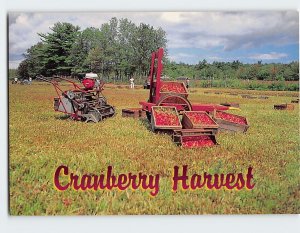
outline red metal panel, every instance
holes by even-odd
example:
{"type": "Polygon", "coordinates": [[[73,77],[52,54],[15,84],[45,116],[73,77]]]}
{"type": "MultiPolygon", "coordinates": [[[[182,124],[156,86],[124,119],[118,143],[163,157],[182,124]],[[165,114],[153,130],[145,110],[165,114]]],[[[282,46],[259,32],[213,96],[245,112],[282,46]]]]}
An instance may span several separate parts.
{"type": "Polygon", "coordinates": [[[154,72],[155,56],[156,58],[155,52],[153,52],[151,58],[151,63],[149,76],[150,78],[150,91],[149,98],[150,102],[153,102],[152,90],[154,87],[154,72]]]}
{"type": "Polygon", "coordinates": [[[151,112],[152,105],[153,106],[155,106],[155,104],[153,103],[141,101],[141,102],[138,103],[141,105],[142,105],[142,109],[146,111],[151,112]]]}
{"type": "Polygon", "coordinates": [[[192,104],[192,110],[195,111],[200,111],[213,112],[215,110],[228,110],[229,108],[230,107],[220,105],[208,104],[192,104]]]}
{"type": "Polygon", "coordinates": [[[160,97],[161,80],[161,75],[163,68],[162,60],[164,51],[163,48],[159,48],[156,55],[157,57],[157,62],[156,79],[156,88],[155,99],[155,103],[157,103],[160,97]]]}

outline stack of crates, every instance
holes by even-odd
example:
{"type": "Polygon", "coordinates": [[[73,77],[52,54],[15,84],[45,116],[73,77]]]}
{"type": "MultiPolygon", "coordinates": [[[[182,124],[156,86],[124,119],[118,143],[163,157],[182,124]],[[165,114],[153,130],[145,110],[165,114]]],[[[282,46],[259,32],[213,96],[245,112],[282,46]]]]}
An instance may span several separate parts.
{"type": "Polygon", "coordinates": [[[182,121],[183,129],[174,131],[173,136],[172,135],[173,140],[176,144],[186,148],[209,147],[217,145],[216,138],[215,136],[217,132],[218,128],[218,124],[212,119],[210,115],[203,111],[185,111],[182,117],[182,121]]]}
{"type": "Polygon", "coordinates": [[[161,132],[171,134],[173,142],[182,147],[188,148],[211,147],[217,145],[216,136],[219,130],[224,130],[246,132],[249,127],[249,124],[246,118],[244,117],[221,111],[215,111],[212,116],[203,111],[184,111],[181,118],[176,108],[172,106],[152,106],[151,121],[152,131],[157,132],[161,132]]]}

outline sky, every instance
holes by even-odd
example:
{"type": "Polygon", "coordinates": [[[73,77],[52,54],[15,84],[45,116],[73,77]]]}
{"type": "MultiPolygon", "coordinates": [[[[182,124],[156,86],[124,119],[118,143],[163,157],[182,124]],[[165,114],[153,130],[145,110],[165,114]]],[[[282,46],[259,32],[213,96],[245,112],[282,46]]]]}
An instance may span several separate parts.
{"type": "Polygon", "coordinates": [[[83,30],[88,27],[94,27],[98,28],[104,23],[108,22],[112,17],[123,18],[127,18],[137,24],[143,22],[151,25],[156,28],[161,27],[167,34],[167,42],[168,57],[173,61],[191,64],[196,64],[205,58],[208,62],[218,61],[223,62],[237,60],[247,63],[255,63],[260,60],[264,63],[286,63],[299,60],[299,15],[297,11],[224,11],[222,12],[105,12],[107,13],[88,12],[10,12],[8,16],[9,50],[9,68],[17,68],[19,63],[24,59],[23,55],[28,48],[40,41],[40,39],[37,33],[44,33],[51,32],[50,28],[57,22],[68,22],[79,26],[83,30]]]}

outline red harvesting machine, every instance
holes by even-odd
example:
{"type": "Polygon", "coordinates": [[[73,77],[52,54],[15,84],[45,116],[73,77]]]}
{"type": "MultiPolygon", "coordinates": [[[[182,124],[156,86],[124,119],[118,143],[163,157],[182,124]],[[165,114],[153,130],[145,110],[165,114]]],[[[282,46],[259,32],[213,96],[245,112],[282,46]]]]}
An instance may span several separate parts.
{"type": "Polygon", "coordinates": [[[163,67],[162,60],[164,51],[163,48],[159,48],[158,50],[152,53],[150,70],[149,74],[150,86],[150,92],[148,101],[141,101],[142,110],[146,112],[147,117],[150,122],[152,130],[156,132],[165,132],[172,135],[173,141],[177,144],[187,148],[213,146],[217,144],[215,135],[219,127],[218,123],[213,118],[214,113],[218,111],[225,111],[230,109],[230,107],[216,104],[207,104],[191,103],[188,99],[188,92],[184,82],[166,81],[161,78],[163,67]],[[182,116],[182,120],[180,119],[180,115],[182,116]]]}
{"type": "Polygon", "coordinates": [[[144,101],[138,102],[142,105],[142,109],[147,112],[146,113],[149,120],[151,119],[151,112],[153,106],[171,106],[176,107],[178,112],[187,111],[197,111],[214,112],[214,110],[227,110],[230,108],[227,106],[212,104],[199,104],[195,103],[191,104],[187,97],[188,97],[187,89],[184,83],[182,82],[166,81],[162,81],[161,76],[163,68],[162,60],[164,51],[163,48],[159,48],[158,50],[152,53],[151,60],[150,72],[149,76],[150,82],[150,92],[148,102],[144,101]]]}
{"type": "Polygon", "coordinates": [[[149,76],[150,82],[150,93],[148,102],[144,101],[138,102],[142,105],[142,109],[147,112],[146,113],[149,120],[151,119],[151,112],[153,106],[169,106],[176,107],[177,111],[181,113],[183,111],[197,111],[214,112],[214,110],[228,110],[230,107],[221,105],[213,104],[191,104],[189,100],[187,99],[188,95],[187,89],[183,82],[165,81],[161,81],[161,76],[163,68],[162,60],[164,52],[163,48],[159,48],[158,50],[152,53],[151,60],[150,72],[149,76]]]}
{"type": "Polygon", "coordinates": [[[79,120],[87,122],[97,122],[101,121],[106,118],[111,117],[115,115],[115,108],[107,103],[106,99],[102,93],[104,83],[99,81],[97,74],[89,73],[85,75],[82,81],[84,87],[80,87],[77,83],[66,78],[58,77],[54,79],[50,79],[42,77],[37,78],[41,80],[52,84],[58,96],[54,98],[54,111],[62,112],[68,115],[75,120],[79,120]],[[56,80],[64,81],[72,85],[73,89],[63,90],[60,85],[56,80]]]}

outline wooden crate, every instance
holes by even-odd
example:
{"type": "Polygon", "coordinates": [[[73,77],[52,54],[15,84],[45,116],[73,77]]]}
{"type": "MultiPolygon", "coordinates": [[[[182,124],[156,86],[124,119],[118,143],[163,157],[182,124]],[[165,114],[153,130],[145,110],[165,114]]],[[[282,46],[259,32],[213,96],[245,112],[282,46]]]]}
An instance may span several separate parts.
{"type": "Polygon", "coordinates": [[[233,114],[220,111],[214,111],[213,118],[215,121],[219,126],[219,130],[222,131],[241,132],[245,133],[248,129],[250,125],[249,124],[248,120],[245,117],[233,114]],[[245,124],[241,124],[232,122],[228,120],[217,117],[217,112],[222,112],[222,113],[232,117],[236,117],[241,118],[247,123],[245,124]]]}
{"type": "Polygon", "coordinates": [[[198,134],[203,135],[214,135],[212,131],[213,130],[203,129],[175,129],[177,130],[173,130],[173,136],[176,135],[185,136],[189,136],[200,135],[198,134]]]}
{"type": "Polygon", "coordinates": [[[294,110],[294,105],[292,104],[276,104],[275,106],[274,104],[274,109],[279,110],[294,110]]]}
{"type": "Polygon", "coordinates": [[[215,136],[211,130],[197,129],[184,129],[180,130],[174,130],[172,137],[173,142],[179,146],[182,146],[186,148],[197,148],[202,147],[213,146],[218,145],[215,136]],[[203,137],[206,137],[205,142],[203,142],[203,137]],[[201,144],[198,140],[202,140],[201,144]]]}
{"type": "Polygon", "coordinates": [[[171,93],[175,93],[183,97],[187,98],[188,96],[188,91],[184,83],[182,82],[167,81],[163,81],[162,83],[161,81],[161,89],[163,85],[170,85],[179,86],[183,88],[185,90],[181,92],[168,91],[160,90],[160,97],[162,97],[171,93]]]}
{"type": "Polygon", "coordinates": [[[242,94],[241,97],[244,98],[249,98],[250,95],[244,94],[242,94]]]}
{"type": "Polygon", "coordinates": [[[221,103],[220,105],[231,107],[239,108],[240,107],[239,103],[235,103],[231,102],[230,103],[226,102],[227,103],[221,103]]]}
{"type": "Polygon", "coordinates": [[[130,108],[126,109],[122,109],[122,117],[127,117],[138,118],[143,117],[147,114],[140,108],[130,108]]]}
{"type": "Polygon", "coordinates": [[[266,96],[259,96],[258,99],[268,99],[270,97],[266,96]]]}
{"type": "Polygon", "coordinates": [[[151,117],[151,125],[152,131],[163,130],[168,130],[181,129],[182,127],[182,126],[177,109],[175,108],[177,107],[169,106],[152,106],[151,117]],[[155,115],[155,111],[160,109],[162,110],[166,110],[173,111],[175,116],[178,121],[178,125],[159,125],[157,124],[157,120],[155,115]]]}
{"type": "Polygon", "coordinates": [[[206,112],[202,111],[188,111],[183,113],[182,124],[183,128],[186,129],[201,129],[210,130],[215,134],[216,134],[218,129],[218,125],[206,112]],[[194,124],[188,115],[190,113],[202,114],[204,115],[210,119],[213,123],[214,124],[194,124]]]}

